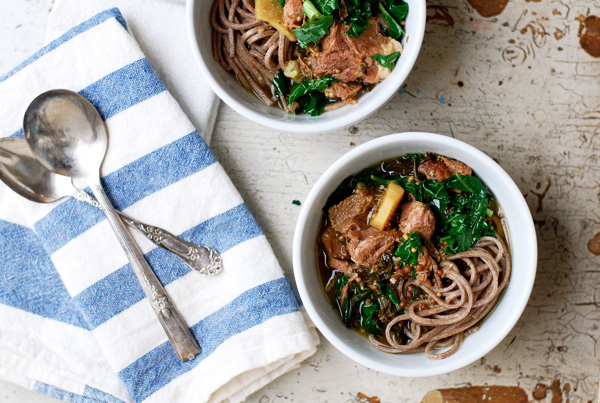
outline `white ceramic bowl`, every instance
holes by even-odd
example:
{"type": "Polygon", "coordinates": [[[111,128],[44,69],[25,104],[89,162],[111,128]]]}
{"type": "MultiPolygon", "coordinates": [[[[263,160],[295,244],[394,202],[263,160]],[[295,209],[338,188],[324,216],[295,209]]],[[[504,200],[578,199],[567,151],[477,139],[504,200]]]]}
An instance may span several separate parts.
{"type": "Polygon", "coordinates": [[[378,371],[401,376],[414,377],[437,375],[461,368],[479,359],[499,344],[514,326],[525,308],[533,287],[536,270],[537,256],[536,234],[529,209],[519,189],[505,171],[487,155],[464,142],[445,136],[427,133],[401,133],[381,137],[357,147],[341,157],[319,178],[304,202],[296,226],[293,244],[293,261],[294,275],[301,299],[310,317],[324,336],[339,350],[357,362],[378,371]],[[378,350],[365,338],[345,327],[336,311],[332,309],[323,291],[318,277],[315,256],[318,229],[322,218],[322,209],[329,195],[346,177],[380,161],[409,153],[421,153],[432,152],[455,158],[471,166],[474,172],[493,192],[506,216],[512,253],[512,272],[508,286],[496,307],[484,321],[479,331],[467,336],[456,353],[443,360],[428,360],[424,353],[397,355],[384,353],[378,350]]]}
{"type": "Polygon", "coordinates": [[[382,107],[400,88],[416,61],[423,39],[426,20],[426,0],[404,0],[410,5],[405,28],[407,35],[402,41],[404,49],[391,75],[369,92],[361,96],[356,105],[348,105],[334,111],[324,113],[316,118],[305,114],[297,115],[288,114],[278,108],[267,106],[241,86],[233,75],[225,71],[214,59],[212,54],[211,39],[210,10],[213,0],[188,0],[186,14],[189,38],[192,50],[203,74],[216,94],[228,105],[240,114],[253,121],[276,130],[299,132],[322,132],[341,128],[362,120],[382,107]]]}

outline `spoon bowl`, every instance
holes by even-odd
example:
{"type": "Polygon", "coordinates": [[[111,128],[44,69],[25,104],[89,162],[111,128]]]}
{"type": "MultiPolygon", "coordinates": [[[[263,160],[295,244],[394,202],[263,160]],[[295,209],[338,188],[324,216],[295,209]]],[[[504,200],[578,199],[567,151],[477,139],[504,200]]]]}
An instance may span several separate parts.
{"type": "Polygon", "coordinates": [[[45,167],[37,160],[31,151],[26,141],[20,138],[9,137],[5,138],[0,138],[0,179],[16,192],[27,199],[41,203],[48,203],[53,202],[73,194],[76,189],[74,189],[70,178],[56,174],[45,167]]]}
{"type": "Polygon", "coordinates": [[[79,94],[65,90],[51,90],[35,98],[29,106],[24,116],[24,128],[25,136],[38,160],[47,168],[59,174],[81,179],[92,180],[98,178],[100,168],[108,147],[108,135],[103,122],[98,112],[92,104],[79,94]]]}

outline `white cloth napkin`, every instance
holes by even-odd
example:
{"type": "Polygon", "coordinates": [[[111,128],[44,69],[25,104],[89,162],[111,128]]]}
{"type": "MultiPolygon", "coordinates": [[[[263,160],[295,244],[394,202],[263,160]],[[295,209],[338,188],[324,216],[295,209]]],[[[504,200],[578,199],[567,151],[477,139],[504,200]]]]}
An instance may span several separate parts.
{"type": "MultiPolygon", "coordinates": [[[[278,264],[262,232],[209,148],[160,80],[131,34],[129,25],[117,8],[103,11],[63,33],[15,69],[0,78],[0,137],[21,136],[22,115],[30,101],[40,93],[53,88],[68,88],[88,98],[101,113],[109,132],[109,149],[102,167],[103,182],[115,207],[140,220],[160,226],[188,240],[214,247],[223,255],[224,271],[215,277],[201,277],[176,258],[135,233],[137,241],[202,348],[202,353],[191,362],[179,362],[102,213],[72,199],[44,205],[26,201],[1,184],[0,194],[0,377],[66,401],[142,402],[239,401],[314,353],[318,339],[313,329],[307,326],[291,287],[278,264]]],[[[211,126],[204,121],[198,125],[204,129],[211,126]]]]}
{"type": "Polygon", "coordinates": [[[210,144],[212,130],[217,113],[219,100],[202,76],[190,49],[185,22],[185,0],[95,0],[91,1],[71,0],[55,0],[49,18],[46,39],[47,44],[74,26],[109,8],[118,7],[127,22],[129,31],[136,40],[160,79],[169,90],[206,142],[210,144]]]}

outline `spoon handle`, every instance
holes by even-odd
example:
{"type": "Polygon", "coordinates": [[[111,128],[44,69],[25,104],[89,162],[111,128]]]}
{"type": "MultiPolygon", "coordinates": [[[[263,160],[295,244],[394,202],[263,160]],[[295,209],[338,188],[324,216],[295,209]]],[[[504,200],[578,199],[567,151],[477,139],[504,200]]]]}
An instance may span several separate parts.
{"type": "MultiPolygon", "coordinates": [[[[122,221],[131,227],[144,233],[148,239],[158,246],[172,253],[181,259],[195,271],[203,275],[213,275],[219,273],[222,268],[222,258],[218,252],[214,249],[203,245],[200,245],[186,241],[161,228],[143,223],[132,218],[121,212],[116,211],[121,217],[122,221]]],[[[75,196],[77,199],[97,208],[102,209],[98,201],[86,192],[79,189],[75,196]]]]}
{"type": "Polygon", "coordinates": [[[132,267],[145,294],[149,300],[178,357],[182,362],[192,360],[201,350],[187,325],[169,298],[164,288],[146,261],[143,254],[116,213],[100,184],[96,183],[90,186],[109,223],[114,231],[129,260],[132,267]]]}

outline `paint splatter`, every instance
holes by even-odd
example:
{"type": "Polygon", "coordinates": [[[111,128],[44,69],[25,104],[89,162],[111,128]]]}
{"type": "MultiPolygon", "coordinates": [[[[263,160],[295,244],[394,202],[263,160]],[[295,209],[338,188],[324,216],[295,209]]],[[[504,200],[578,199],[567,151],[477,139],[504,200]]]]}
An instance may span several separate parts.
{"type": "Polygon", "coordinates": [[[551,403],[562,403],[563,399],[562,392],[560,386],[560,381],[561,380],[555,379],[551,385],[551,389],[552,393],[551,403]]]}
{"type": "Polygon", "coordinates": [[[420,90],[417,89],[416,92],[416,94],[420,94],[420,90]]]}
{"type": "Polygon", "coordinates": [[[361,403],[380,403],[380,398],[376,396],[374,396],[370,397],[361,392],[358,392],[357,395],[358,401],[361,403]]]}
{"type": "Polygon", "coordinates": [[[538,383],[535,388],[532,395],[535,400],[542,400],[546,398],[547,394],[547,387],[546,385],[542,383],[538,383]]]}
{"type": "Polygon", "coordinates": [[[297,206],[300,206],[301,204],[302,203],[298,200],[293,200],[292,203],[293,204],[297,206]]]}
{"type": "Polygon", "coordinates": [[[405,92],[405,86],[401,86],[399,90],[398,91],[399,94],[401,94],[405,92]]]}
{"type": "Polygon", "coordinates": [[[600,232],[598,232],[595,236],[591,238],[587,245],[589,251],[592,253],[596,255],[600,255],[600,232]]]}
{"type": "Polygon", "coordinates": [[[444,90],[442,90],[438,92],[437,97],[438,101],[443,104],[444,104],[450,101],[450,97],[446,94],[444,90]]]}
{"type": "Polygon", "coordinates": [[[578,34],[580,39],[580,45],[587,53],[593,57],[600,58],[600,18],[593,16],[584,17],[580,16],[576,19],[580,22],[580,26],[578,34]]]}
{"type": "Polygon", "coordinates": [[[508,0],[467,0],[470,5],[483,17],[487,18],[495,16],[501,13],[506,7],[508,3],[508,0]]]}

